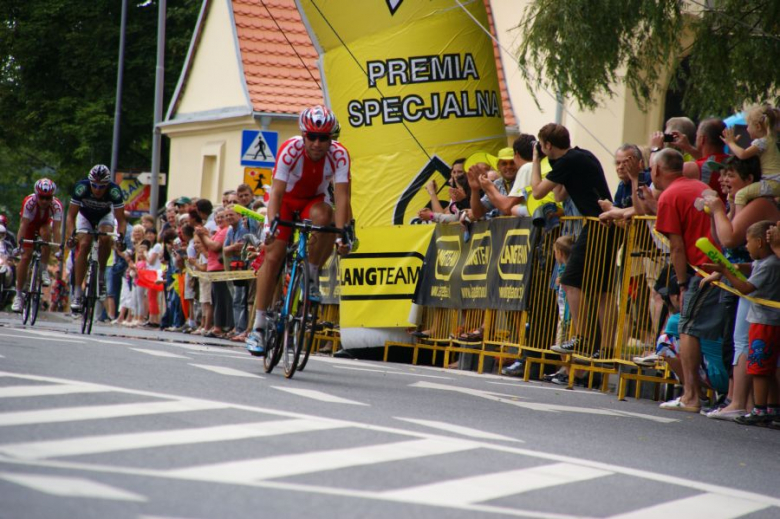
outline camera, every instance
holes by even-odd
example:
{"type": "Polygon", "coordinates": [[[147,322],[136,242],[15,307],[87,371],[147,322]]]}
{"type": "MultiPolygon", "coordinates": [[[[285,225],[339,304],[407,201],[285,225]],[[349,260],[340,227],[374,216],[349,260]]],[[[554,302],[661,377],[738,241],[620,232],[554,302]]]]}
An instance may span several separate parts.
{"type": "Polygon", "coordinates": [[[541,147],[541,145],[539,141],[535,141],[534,144],[535,147],[538,154],[543,154],[541,147]]]}
{"type": "Polygon", "coordinates": [[[675,137],[674,134],[668,133],[664,133],[663,136],[663,142],[667,143],[671,143],[675,141],[675,137]]]}

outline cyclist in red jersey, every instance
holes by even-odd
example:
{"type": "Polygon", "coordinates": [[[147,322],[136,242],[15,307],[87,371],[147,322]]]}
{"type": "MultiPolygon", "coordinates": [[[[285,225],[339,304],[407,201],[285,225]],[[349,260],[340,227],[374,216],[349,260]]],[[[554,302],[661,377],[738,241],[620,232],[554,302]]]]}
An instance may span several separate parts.
{"type": "MultiPolygon", "coordinates": [[[[302,111],[299,118],[300,135],[287,140],[281,147],[276,161],[264,229],[266,248],[264,261],[258,273],[256,284],[255,308],[256,312],[254,329],[247,338],[246,347],[254,356],[265,354],[264,333],[266,322],[266,310],[272,302],[275,279],[283,263],[287,245],[292,233],[291,228],[279,226],[275,236],[268,236],[268,230],[275,217],[288,221],[292,220],[294,212],[298,212],[301,219],[310,219],[314,225],[329,226],[335,221],[336,227],[343,229],[350,219],[350,158],[347,149],[333,139],[340,128],[335,116],[327,107],[315,106],[302,111]],[[335,191],[335,216],[330,195],[332,184],[335,191]]],[[[317,286],[319,269],[327,260],[334,246],[334,234],[313,233],[309,245],[309,274],[314,283],[312,298],[316,299],[319,295],[317,286]]],[[[349,253],[349,246],[337,238],[338,252],[343,255],[349,253]]]]}
{"type": "MultiPolygon", "coordinates": [[[[63,209],[61,202],[53,196],[56,192],[56,186],[53,181],[45,178],[37,181],[34,187],[34,193],[24,199],[20,215],[21,221],[17,236],[21,258],[17,268],[16,295],[11,306],[14,312],[21,312],[24,303],[22,289],[27,278],[28,269],[32,254],[32,244],[23,244],[22,240],[32,240],[39,235],[43,240],[57,242],[61,241],[61,233],[60,222],[62,221],[63,209]]],[[[48,265],[50,254],[49,247],[45,245],[42,249],[41,261],[44,267],[48,265]]],[[[41,278],[43,286],[49,286],[51,282],[48,270],[44,268],[41,272],[41,278]]]]}

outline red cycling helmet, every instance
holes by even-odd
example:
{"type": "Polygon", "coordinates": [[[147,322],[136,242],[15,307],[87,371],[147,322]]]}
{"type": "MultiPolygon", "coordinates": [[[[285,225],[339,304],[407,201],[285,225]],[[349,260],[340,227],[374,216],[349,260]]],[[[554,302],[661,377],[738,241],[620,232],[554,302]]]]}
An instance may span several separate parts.
{"type": "Polygon", "coordinates": [[[302,132],[311,132],[328,134],[332,134],[339,126],[338,122],[333,112],[320,104],[302,111],[299,118],[299,127],[302,132]]]}
{"type": "Polygon", "coordinates": [[[0,214],[0,224],[7,226],[8,220],[7,221],[7,216],[3,214],[0,214]]]}
{"type": "Polygon", "coordinates": [[[56,186],[54,182],[46,178],[38,180],[35,184],[34,189],[35,195],[48,196],[53,196],[56,192],[56,186]]]}

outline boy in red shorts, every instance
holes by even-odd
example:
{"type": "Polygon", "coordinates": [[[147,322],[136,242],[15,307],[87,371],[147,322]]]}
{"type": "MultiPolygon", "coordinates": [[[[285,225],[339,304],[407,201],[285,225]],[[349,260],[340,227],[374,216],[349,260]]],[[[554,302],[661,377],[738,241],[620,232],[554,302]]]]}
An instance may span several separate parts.
{"type": "MultiPolygon", "coordinates": [[[[746,319],[750,322],[747,373],[752,376],[755,407],[748,415],[736,418],[735,422],[747,425],[767,425],[771,422],[780,418],[780,393],[776,376],[780,351],[780,309],[752,302],[746,319]]],[[[774,224],[770,221],[760,221],[750,226],[747,231],[747,249],[754,260],[749,280],[743,281],[721,267],[716,269],[723,273],[737,290],[752,297],[769,301],[780,302],[780,258],[774,254],[767,238],[767,233],[774,224]]]]}

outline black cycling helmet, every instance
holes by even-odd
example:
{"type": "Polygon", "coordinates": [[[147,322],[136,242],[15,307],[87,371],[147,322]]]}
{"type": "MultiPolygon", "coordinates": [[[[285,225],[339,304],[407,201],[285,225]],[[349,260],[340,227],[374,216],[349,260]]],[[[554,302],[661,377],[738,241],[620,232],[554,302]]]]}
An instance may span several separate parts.
{"type": "Polygon", "coordinates": [[[102,183],[106,183],[110,181],[111,176],[110,171],[108,167],[102,164],[97,164],[91,169],[89,173],[88,178],[91,182],[102,183]]]}

